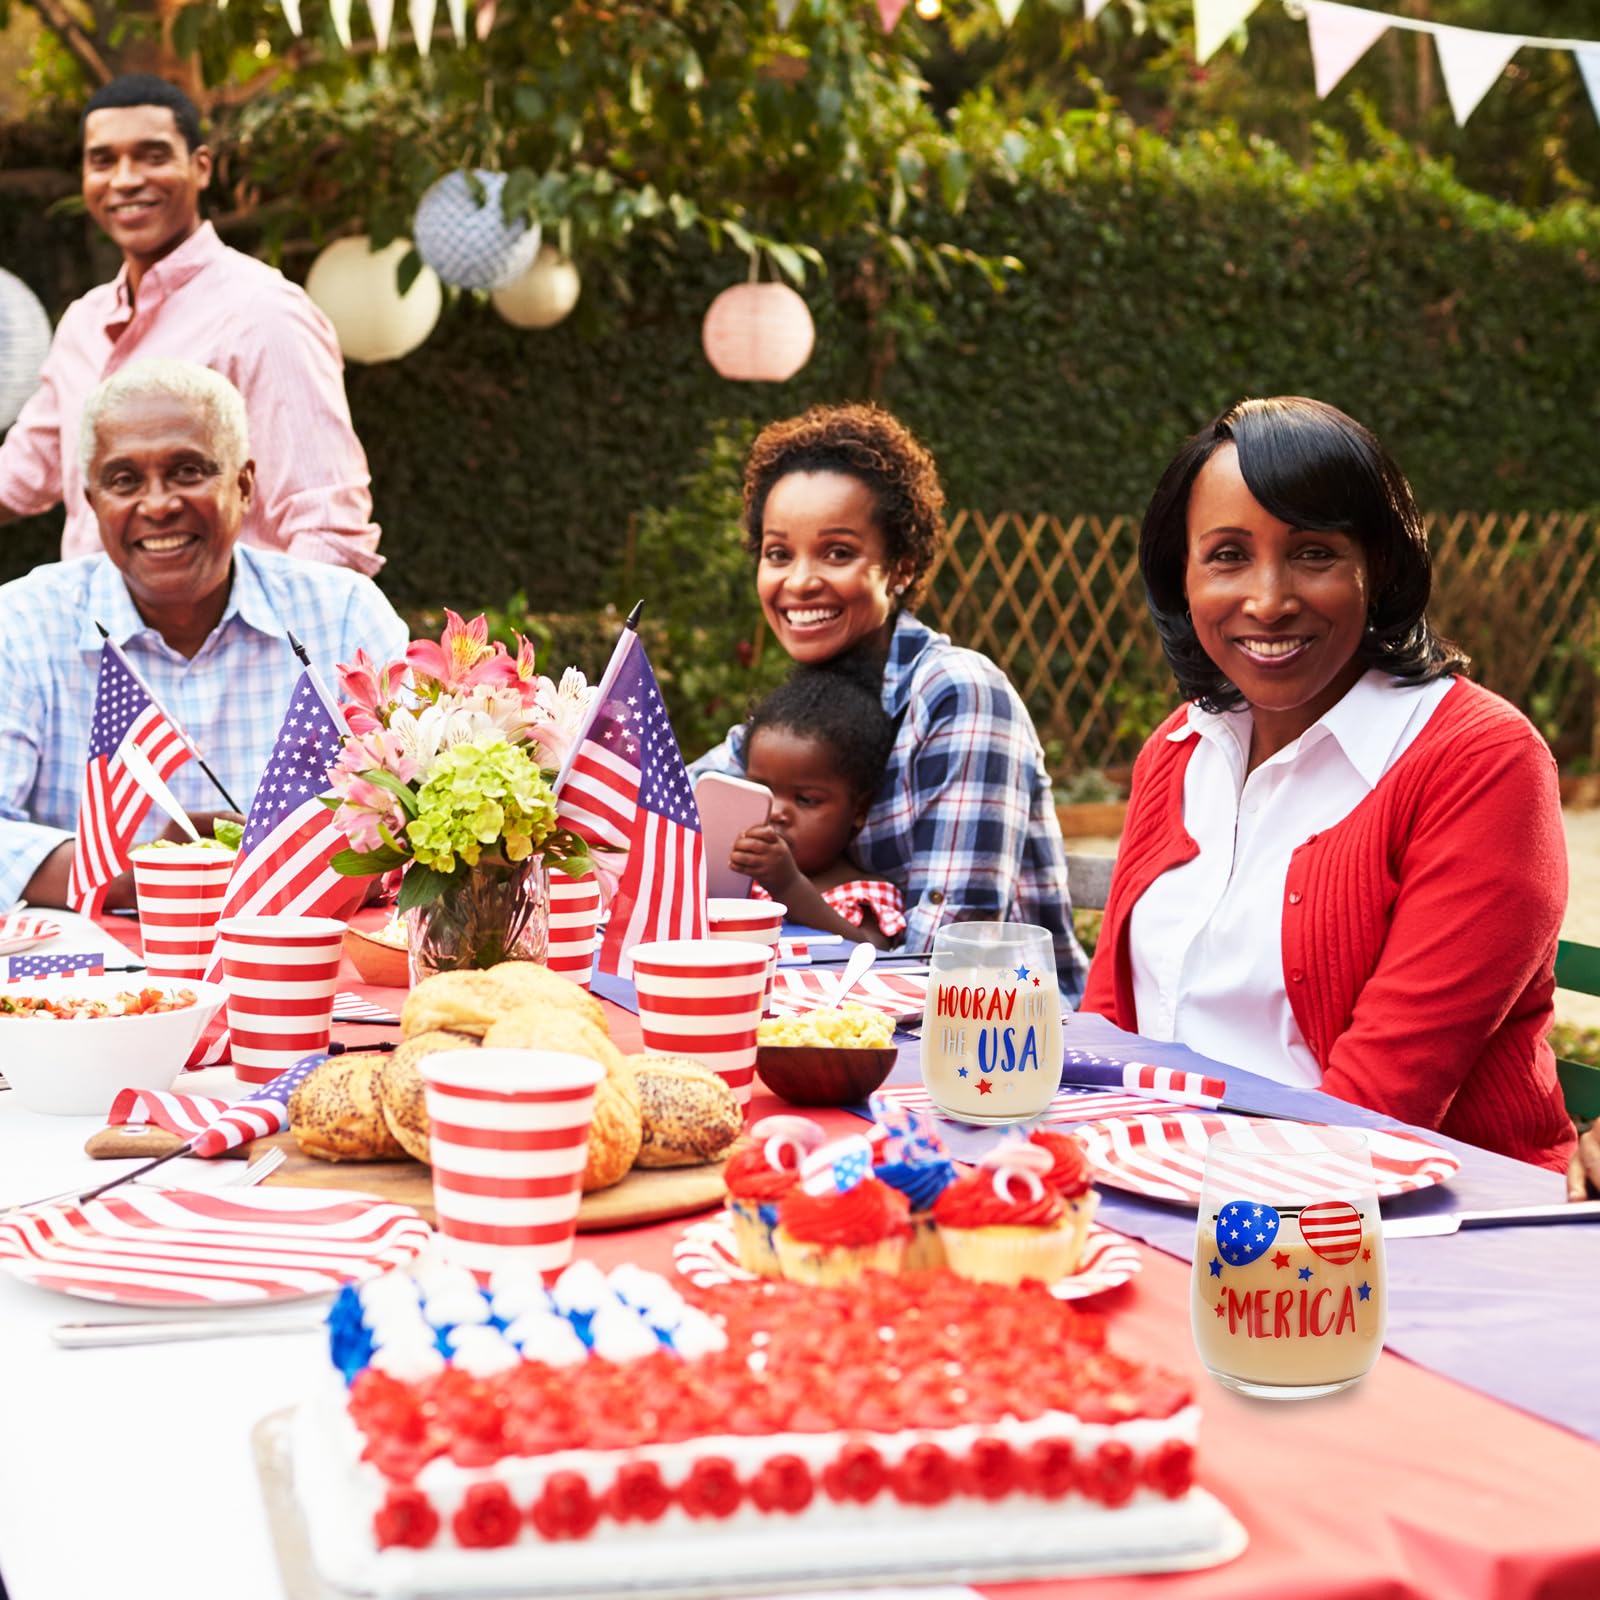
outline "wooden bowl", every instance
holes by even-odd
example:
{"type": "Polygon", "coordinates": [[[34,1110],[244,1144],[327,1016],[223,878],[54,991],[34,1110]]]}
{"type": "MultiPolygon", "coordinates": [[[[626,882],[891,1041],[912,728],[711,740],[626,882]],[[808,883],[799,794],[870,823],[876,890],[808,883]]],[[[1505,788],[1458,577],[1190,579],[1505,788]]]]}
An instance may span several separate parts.
{"type": "Polygon", "coordinates": [[[359,929],[347,927],[344,934],[343,948],[364,981],[377,986],[409,988],[408,951],[406,945],[389,943],[359,929]]]}
{"type": "Polygon", "coordinates": [[[790,1046],[760,1045],[757,1052],[756,1072],[771,1091],[791,1104],[810,1107],[849,1106],[864,1102],[870,1093],[880,1087],[894,1066],[898,1052],[893,1045],[879,1048],[852,1048],[808,1045],[790,1046]]]}

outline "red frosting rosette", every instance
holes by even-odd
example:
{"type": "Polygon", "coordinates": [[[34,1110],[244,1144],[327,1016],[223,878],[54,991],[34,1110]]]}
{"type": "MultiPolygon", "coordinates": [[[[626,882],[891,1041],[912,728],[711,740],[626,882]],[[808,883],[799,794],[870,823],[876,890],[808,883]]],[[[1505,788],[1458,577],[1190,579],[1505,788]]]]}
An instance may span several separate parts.
{"type": "Polygon", "coordinates": [[[799,1183],[800,1166],[806,1155],[826,1142],[822,1128],[808,1119],[784,1115],[765,1118],[751,1127],[752,1142],[732,1155],[724,1170],[724,1184],[733,1198],[757,1202],[778,1202],[799,1183]]]}
{"type": "Polygon", "coordinates": [[[812,1194],[796,1187],[779,1205],[779,1225],[795,1240],[832,1247],[865,1247],[892,1237],[910,1234],[910,1210],[907,1198],[875,1178],[868,1177],[846,1190],[812,1194]]]}
{"type": "Polygon", "coordinates": [[[1008,1140],[986,1154],[978,1170],[951,1185],[940,1196],[933,1209],[936,1223],[956,1229],[1002,1226],[1047,1228],[1058,1224],[1066,1213],[1062,1198],[1041,1180],[1051,1167],[1051,1156],[1038,1146],[1021,1140],[1008,1140]]]}
{"type": "Polygon", "coordinates": [[[1090,1170],[1080,1143],[1070,1136],[1045,1129],[1037,1129],[1030,1134],[1029,1142],[1043,1150],[1051,1157],[1052,1165],[1044,1177],[1045,1184],[1066,1199],[1076,1199],[1090,1189],[1090,1170]]]}

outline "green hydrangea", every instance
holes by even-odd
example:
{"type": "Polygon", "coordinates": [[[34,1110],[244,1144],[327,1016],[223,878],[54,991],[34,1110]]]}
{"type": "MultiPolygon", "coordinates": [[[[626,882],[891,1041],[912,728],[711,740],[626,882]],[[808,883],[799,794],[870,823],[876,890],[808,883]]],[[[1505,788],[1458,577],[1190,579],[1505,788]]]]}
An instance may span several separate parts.
{"type": "Polygon", "coordinates": [[[417,795],[418,811],[406,828],[416,861],[441,873],[453,873],[458,860],[473,867],[486,849],[510,861],[524,860],[557,828],[556,795],[534,760],[522,749],[496,737],[481,742],[460,744],[441,752],[417,795]]]}

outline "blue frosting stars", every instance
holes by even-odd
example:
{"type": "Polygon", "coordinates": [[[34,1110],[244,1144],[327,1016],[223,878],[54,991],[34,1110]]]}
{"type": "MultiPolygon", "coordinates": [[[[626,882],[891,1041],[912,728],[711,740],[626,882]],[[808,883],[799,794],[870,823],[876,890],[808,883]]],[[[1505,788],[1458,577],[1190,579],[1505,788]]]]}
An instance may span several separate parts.
{"type": "Polygon", "coordinates": [[[1370,1300],[1371,1290],[1370,1283],[1364,1282],[1358,1286],[1358,1292],[1360,1300],[1365,1301],[1370,1300]]]}

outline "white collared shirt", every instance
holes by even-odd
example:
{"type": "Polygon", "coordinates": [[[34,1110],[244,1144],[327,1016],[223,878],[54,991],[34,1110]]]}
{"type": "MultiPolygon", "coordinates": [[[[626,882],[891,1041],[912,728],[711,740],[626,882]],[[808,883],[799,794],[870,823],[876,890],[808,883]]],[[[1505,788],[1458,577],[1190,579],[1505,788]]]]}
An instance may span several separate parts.
{"type": "Polygon", "coordinates": [[[1370,670],[1317,723],[1246,776],[1254,720],[1248,708],[1213,715],[1190,706],[1187,723],[1169,733],[1169,740],[1200,739],[1184,774],[1184,824],[1200,848],[1195,858],[1159,876],[1132,909],[1130,948],[1139,1034],[1155,1039],[1178,1041],[1207,1056],[1283,1082],[1316,1087],[1323,1074],[1296,1024],[1287,996],[1282,959],[1282,907],[1291,853],[1304,839],[1341,821],[1372,791],[1421,731],[1454,682],[1449,678],[1414,686],[1370,670]]]}

